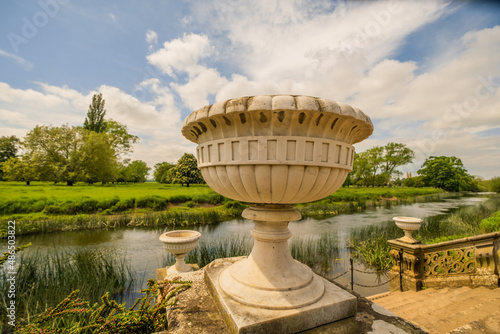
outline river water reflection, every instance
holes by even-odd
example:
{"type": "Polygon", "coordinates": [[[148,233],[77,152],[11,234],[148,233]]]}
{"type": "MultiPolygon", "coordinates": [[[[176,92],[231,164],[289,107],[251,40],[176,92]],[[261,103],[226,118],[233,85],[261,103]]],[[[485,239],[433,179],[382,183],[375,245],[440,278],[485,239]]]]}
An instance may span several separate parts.
{"type": "MultiPolygon", "coordinates": [[[[52,251],[54,247],[66,249],[70,252],[82,248],[96,248],[113,251],[129,260],[136,273],[138,280],[135,291],[127,300],[131,300],[135,298],[147,279],[155,277],[155,270],[163,265],[166,252],[158,238],[164,231],[163,229],[145,228],[122,228],[111,230],[77,231],[18,237],[18,244],[24,244],[32,241],[33,246],[26,250],[26,254],[35,251],[52,251]]],[[[394,216],[409,216],[421,218],[443,214],[447,214],[451,210],[466,205],[474,205],[486,199],[479,197],[465,197],[458,199],[450,199],[439,202],[419,203],[370,209],[360,213],[339,215],[323,219],[306,218],[298,222],[289,223],[289,227],[295,238],[318,236],[323,233],[338,233],[339,243],[343,245],[348,237],[350,229],[391,221],[394,216]]],[[[239,236],[248,236],[253,224],[250,220],[236,219],[209,226],[185,227],[202,232],[202,238],[206,241],[222,238],[229,238],[239,236]]],[[[328,274],[332,278],[345,271],[349,265],[349,257],[348,248],[341,250],[340,258],[328,274]]],[[[356,272],[355,282],[366,285],[373,285],[387,281],[386,277],[356,272]]],[[[389,290],[386,284],[376,288],[355,287],[355,291],[363,295],[371,295],[389,290]]],[[[337,279],[338,284],[348,285],[350,281],[349,273],[337,279]]],[[[364,270],[363,265],[356,265],[357,269],[364,270]]]]}

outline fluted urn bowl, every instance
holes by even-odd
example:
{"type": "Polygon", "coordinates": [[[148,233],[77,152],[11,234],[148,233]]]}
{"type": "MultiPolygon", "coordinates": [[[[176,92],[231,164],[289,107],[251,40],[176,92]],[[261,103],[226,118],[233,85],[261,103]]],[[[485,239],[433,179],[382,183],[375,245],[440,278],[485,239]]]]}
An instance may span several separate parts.
{"type": "Polygon", "coordinates": [[[244,202],[272,204],[290,204],[308,202],[321,199],[336,191],[342,184],[353,165],[354,149],[352,145],[365,139],[374,131],[370,118],[357,108],[327,99],[305,96],[279,95],[264,95],[238,98],[216,103],[197,110],[187,117],[183,125],[182,133],[187,139],[198,144],[197,150],[198,166],[207,184],[217,192],[227,197],[244,202]]]}

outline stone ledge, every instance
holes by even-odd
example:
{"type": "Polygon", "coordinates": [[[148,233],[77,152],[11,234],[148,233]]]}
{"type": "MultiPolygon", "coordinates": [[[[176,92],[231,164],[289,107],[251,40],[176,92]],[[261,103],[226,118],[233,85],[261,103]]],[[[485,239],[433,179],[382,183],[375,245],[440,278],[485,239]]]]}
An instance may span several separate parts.
{"type": "MultiPolygon", "coordinates": [[[[179,302],[177,306],[167,310],[167,316],[169,328],[167,333],[182,334],[190,334],[194,333],[209,334],[215,333],[226,334],[231,333],[209,292],[208,287],[204,279],[206,266],[200,270],[177,276],[168,277],[171,279],[179,279],[192,281],[192,287],[178,294],[179,302]]],[[[377,306],[367,299],[349,291],[357,300],[357,312],[355,316],[311,329],[301,333],[314,334],[337,333],[341,334],[396,333],[422,334],[427,333],[417,326],[399,317],[392,315],[389,311],[377,306]]],[[[233,259],[219,259],[214,261],[220,263],[233,259]]],[[[271,327],[267,333],[272,333],[271,327]]]]}

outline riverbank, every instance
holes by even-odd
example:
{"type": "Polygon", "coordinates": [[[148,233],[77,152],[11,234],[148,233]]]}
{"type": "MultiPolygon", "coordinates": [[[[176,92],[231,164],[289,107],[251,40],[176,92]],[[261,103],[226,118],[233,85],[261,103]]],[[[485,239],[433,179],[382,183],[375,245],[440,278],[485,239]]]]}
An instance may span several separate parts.
{"type": "MultiPolygon", "coordinates": [[[[289,242],[293,257],[310,266],[314,271],[334,280],[345,287],[350,284],[349,264],[350,250],[346,247],[349,242],[351,231],[358,226],[390,222],[393,216],[408,215],[427,219],[438,214],[443,214],[462,206],[477,206],[483,198],[463,197],[458,199],[388,207],[380,207],[360,213],[349,215],[344,214],[318,220],[310,218],[288,224],[293,235],[289,242]]],[[[69,255],[83,251],[112,251],[106,255],[108,260],[118,260],[125,259],[137,279],[131,294],[125,294],[124,299],[129,306],[134,302],[147,279],[153,277],[156,269],[173,263],[173,259],[164,249],[158,238],[164,228],[117,228],[86,231],[77,231],[20,236],[17,240],[18,244],[34,244],[22,256],[28,256],[32,253],[35,259],[42,259],[42,263],[49,262],[38,254],[61,252],[69,255]],[[58,250],[52,245],[57,245],[58,250]]],[[[216,258],[249,255],[253,240],[249,234],[254,223],[237,219],[216,225],[196,226],[187,227],[201,232],[203,236],[199,244],[186,258],[187,263],[198,263],[200,267],[216,258]]],[[[355,262],[355,291],[365,296],[381,293],[387,291],[386,278],[383,272],[376,274],[362,273],[367,269],[360,263],[355,262]]],[[[404,233],[398,229],[397,237],[401,237],[404,233]]]]}
{"type": "MultiPolygon", "coordinates": [[[[205,185],[195,185],[188,188],[177,185],[167,185],[154,183],[115,185],[76,185],[72,187],[42,183],[35,183],[29,187],[15,182],[1,183],[0,190],[9,197],[0,197],[0,238],[6,238],[8,221],[16,220],[17,235],[91,229],[146,226],[150,227],[169,226],[204,225],[218,223],[222,221],[240,217],[242,212],[247,206],[242,203],[230,200],[216,193],[205,185]]],[[[326,217],[344,213],[360,212],[368,208],[441,200],[445,198],[456,196],[433,188],[342,188],[333,194],[320,201],[302,204],[295,206],[304,217],[326,217]]]]}
{"type": "MultiPolygon", "coordinates": [[[[413,232],[413,237],[425,244],[431,244],[494,232],[500,231],[500,195],[496,195],[481,203],[474,206],[460,208],[448,216],[438,215],[425,218],[421,226],[417,231],[413,232]]],[[[402,236],[402,232],[392,220],[388,222],[355,229],[350,233],[350,245],[353,256],[372,268],[381,271],[390,269],[393,265],[393,260],[389,253],[391,248],[387,240],[396,239],[402,236]]]]}

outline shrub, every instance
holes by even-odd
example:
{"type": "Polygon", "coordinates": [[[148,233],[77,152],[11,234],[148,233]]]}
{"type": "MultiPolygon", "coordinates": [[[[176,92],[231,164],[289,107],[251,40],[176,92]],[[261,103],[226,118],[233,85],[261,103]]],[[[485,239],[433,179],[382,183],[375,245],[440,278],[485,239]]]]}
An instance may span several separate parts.
{"type": "Polygon", "coordinates": [[[45,208],[46,202],[45,200],[38,200],[32,204],[32,212],[41,212],[45,208]]]}
{"type": "Polygon", "coordinates": [[[115,197],[101,201],[98,204],[98,208],[103,210],[108,209],[112,207],[117,204],[120,200],[119,197],[115,196],[115,197]]]}
{"type": "Polygon", "coordinates": [[[183,206],[190,207],[188,208],[193,208],[197,206],[197,205],[198,204],[193,201],[188,201],[184,203],[183,206]]]}
{"type": "Polygon", "coordinates": [[[136,207],[139,208],[150,208],[154,210],[162,210],[166,208],[167,208],[168,202],[166,198],[154,195],[155,196],[148,196],[142,197],[136,200],[136,207]]]}
{"type": "Polygon", "coordinates": [[[480,222],[480,227],[486,232],[493,232],[500,231],[500,211],[497,211],[492,215],[488,218],[484,219],[480,222]]]}
{"type": "Polygon", "coordinates": [[[129,209],[134,208],[135,204],[135,199],[133,198],[129,198],[131,199],[124,199],[120,200],[114,205],[109,209],[112,212],[122,212],[129,209]]]}
{"type": "Polygon", "coordinates": [[[169,197],[168,201],[172,203],[182,203],[191,200],[191,196],[183,195],[176,195],[169,197]]]}

